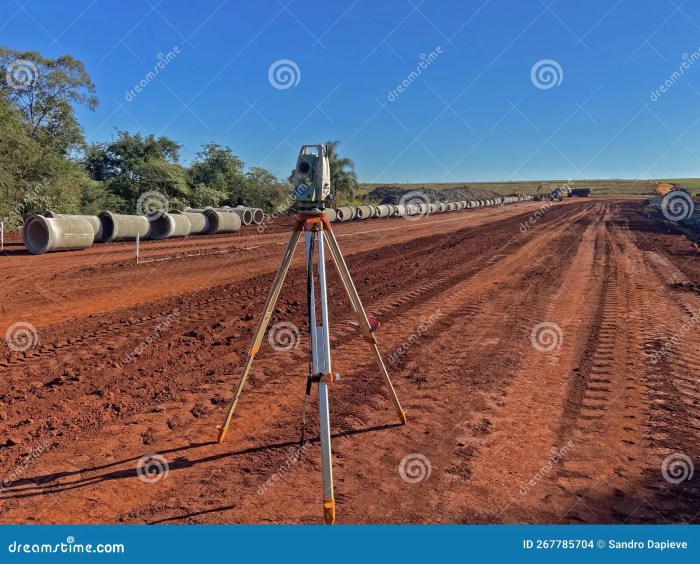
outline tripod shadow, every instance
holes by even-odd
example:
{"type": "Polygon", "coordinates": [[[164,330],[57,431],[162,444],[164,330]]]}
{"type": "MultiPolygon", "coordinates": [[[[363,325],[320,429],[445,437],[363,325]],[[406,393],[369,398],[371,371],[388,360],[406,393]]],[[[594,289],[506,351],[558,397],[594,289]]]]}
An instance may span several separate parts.
{"type": "MultiPolygon", "coordinates": [[[[0,500],[31,498],[41,496],[51,496],[103,482],[138,477],[139,460],[148,460],[149,455],[166,456],[217,445],[217,441],[207,441],[173,448],[132,457],[106,464],[73,471],[58,472],[20,479],[0,488],[0,500]],[[129,468],[111,470],[109,469],[131,463],[129,468]],[[66,478],[75,478],[66,482],[66,478]]],[[[300,446],[299,441],[286,441],[216,454],[191,459],[185,456],[178,456],[172,460],[167,461],[167,470],[175,472],[231,457],[239,456],[266,451],[300,446]]],[[[370,427],[365,429],[349,430],[333,434],[332,438],[340,438],[365,433],[385,430],[401,426],[400,422],[370,427]]],[[[321,440],[316,436],[306,440],[313,444],[321,440]]]]}

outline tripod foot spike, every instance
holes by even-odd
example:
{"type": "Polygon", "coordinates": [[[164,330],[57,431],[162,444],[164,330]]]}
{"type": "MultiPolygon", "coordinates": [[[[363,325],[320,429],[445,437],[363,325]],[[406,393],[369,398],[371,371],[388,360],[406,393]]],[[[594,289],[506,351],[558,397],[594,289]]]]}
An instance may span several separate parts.
{"type": "Polygon", "coordinates": [[[400,414],[399,416],[402,424],[405,425],[406,425],[407,421],[406,410],[404,410],[402,409],[400,414]]]}
{"type": "Polygon", "coordinates": [[[228,429],[227,427],[219,426],[217,426],[218,432],[217,441],[219,444],[222,443],[228,429]]]}
{"type": "Polygon", "coordinates": [[[334,497],[330,499],[324,499],[323,503],[324,515],[324,519],[327,524],[331,525],[335,523],[336,513],[335,502],[334,497]]]}

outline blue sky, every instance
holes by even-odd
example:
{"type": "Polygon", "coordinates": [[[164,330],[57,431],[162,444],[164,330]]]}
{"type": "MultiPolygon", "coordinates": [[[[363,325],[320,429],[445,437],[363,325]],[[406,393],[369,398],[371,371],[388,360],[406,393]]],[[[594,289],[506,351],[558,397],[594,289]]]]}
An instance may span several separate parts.
{"type": "Polygon", "coordinates": [[[83,60],[97,87],[100,104],[96,112],[79,111],[89,141],[108,141],[116,128],[166,135],[182,143],[182,161],[191,161],[203,143],[214,141],[229,146],[250,166],[261,165],[285,177],[292,168],[299,145],[339,139],[342,153],[354,159],[362,182],[439,182],[540,179],[700,177],[700,3],[690,0],[489,0],[372,0],[321,2],[294,0],[113,0],[4,0],[0,6],[0,44],[17,49],[39,51],[50,57],[68,53],[83,60]],[[270,68],[279,61],[291,61],[292,83],[270,80],[270,68]],[[172,59],[151,80],[145,77],[169,51],[172,59]],[[147,86],[128,95],[143,80],[147,86]],[[666,91],[651,95],[666,82],[666,91]]]}

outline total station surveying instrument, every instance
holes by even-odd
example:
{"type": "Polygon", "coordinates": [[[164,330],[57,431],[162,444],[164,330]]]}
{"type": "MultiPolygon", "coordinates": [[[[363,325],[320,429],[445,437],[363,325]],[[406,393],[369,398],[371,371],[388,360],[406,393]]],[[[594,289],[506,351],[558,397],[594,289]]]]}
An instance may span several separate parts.
{"type": "Polygon", "coordinates": [[[333,488],[328,393],[328,384],[338,381],[341,375],[332,372],[329,332],[325,252],[327,246],[355,314],[362,337],[368,344],[388,388],[394,406],[402,424],[406,424],[406,414],[402,408],[378,348],[377,341],[325,212],[325,202],[331,193],[330,167],[325,145],[306,145],[301,148],[292,178],[294,186],[292,197],[295,203],[296,221],[280,265],[265,304],[263,314],[257,325],[251,347],[248,352],[242,374],[235,387],[233,397],[222,425],[218,429],[218,443],[223,441],[255,356],[259,349],[293,258],[294,252],[303,231],[305,237],[308,311],[310,339],[310,357],[306,393],[308,397],[314,383],[318,385],[320,420],[320,439],[323,479],[323,509],[325,523],[334,524],[336,514],[333,488]],[[314,255],[317,255],[317,271],[318,293],[314,273],[314,255]],[[320,325],[317,319],[317,304],[320,309],[320,325]]]}

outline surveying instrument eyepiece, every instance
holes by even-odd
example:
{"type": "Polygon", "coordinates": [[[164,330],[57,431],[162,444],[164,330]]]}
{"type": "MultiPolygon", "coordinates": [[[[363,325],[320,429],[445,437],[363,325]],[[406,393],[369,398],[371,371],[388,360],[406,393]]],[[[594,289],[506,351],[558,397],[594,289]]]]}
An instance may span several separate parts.
{"type": "Polygon", "coordinates": [[[333,486],[328,385],[339,380],[339,374],[332,373],[326,271],[326,246],[338,272],[341,284],[350,301],[362,339],[366,341],[388,389],[394,407],[401,423],[406,424],[406,413],[402,408],[378,348],[377,341],[353,281],[325,212],[325,201],[331,194],[330,168],[326,145],[303,145],[300,151],[292,178],[294,186],[292,195],[297,213],[296,221],[256,329],[251,347],[248,352],[242,374],[236,385],[223,422],[218,428],[218,443],[222,442],[227,431],[256,354],[258,352],[292,261],[295,249],[302,233],[305,237],[307,293],[307,309],[309,318],[310,354],[304,403],[314,384],[318,386],[320,425],[319,432],[323,478],[323,510],[325,523],[331,524],[335,522],[336,513],[333,486]],[[317,313],[320,308],[320,321],[317,313]]]}

